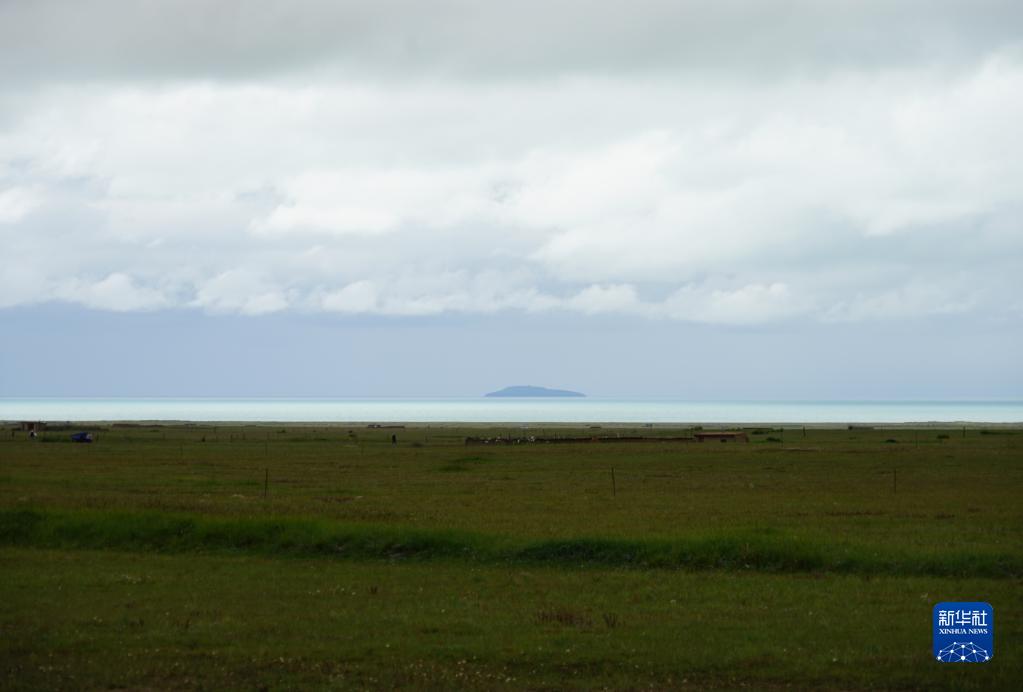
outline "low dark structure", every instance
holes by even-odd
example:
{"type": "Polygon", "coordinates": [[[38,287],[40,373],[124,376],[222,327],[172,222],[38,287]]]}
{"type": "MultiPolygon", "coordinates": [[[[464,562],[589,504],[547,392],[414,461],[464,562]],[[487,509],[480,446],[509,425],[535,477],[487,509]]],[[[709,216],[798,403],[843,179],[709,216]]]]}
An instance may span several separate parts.
{"type": "Polygon", "coordinates": [[[694,437],[659,437],[637,436],[600,436],[578,437],[541,437],[530,436],[526,437],[499,437],[491,438],[465,437],[465,445],[504,445],[527,444],[557,444],[590,443],[627,443],[650,442],[694,442],[694,437]]]}
{"type": "Polygon", "coordinates": [[[93,443],[93,437],[91,433],[82,431],[75,433],[70,436],[72,441],[78,443],[93,443]]]}
{"type": "Polygon", "coordinates": [[[714,432],[699,432],[695,433],[696,440],[702,442],[706,440],[735,441],[741,440],[745,442],[749,441],[746,432],[722,431],[714,432]]]}
{"type": "Polygon", "coordinates": [[[24,432],[40,432],[46,429],[46,423],[39,421],[20,421],[20,430],[24,432]]]}

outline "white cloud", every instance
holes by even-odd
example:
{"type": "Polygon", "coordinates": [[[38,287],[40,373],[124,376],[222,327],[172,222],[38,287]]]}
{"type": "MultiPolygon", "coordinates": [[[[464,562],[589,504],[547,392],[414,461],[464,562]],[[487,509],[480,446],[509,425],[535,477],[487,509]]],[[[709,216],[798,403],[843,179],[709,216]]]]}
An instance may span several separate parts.
{"type": "Polygon", "coordinates": [[[276,287],[270,282],[252,272],[242,269],[232,269],[219,274],[202,283],[199,287],[193,304],[216,312],[238,312],[249,315],[254,315],[277,312],[287,308],[289,304],[286,292],[276,287]]]}
{"type": "Polygon", "coordinates": [[[0,278],[0,306],[62,299],[112,311],[184,307],[251,314],[293,310],[394,315],[565,311],[732,324],[756,324],[798,317],[825,321],[887,319],[945,311],[982,312],[1016,300],[1021,291],[1023,143],[1015,133],[1023,119],[1023,59],[1003,47],[953,71],[926,61],[763,80],[714,80],[707,71],[669,78],[653,69],[626,76],[614,70],[490,81],[449,76],[373,83],[311,72],[260,82],[200,80],[46,84],[0,95],[0,238],[9,267],[0,278]]]}
{"type": "Polygon", "coordinates": [[[41,204],[41,196],[38,190],[28,187],[14,187],[4,190],[0,190],[0,224],[10,224],[19,221],[41,204]]]}
{"type": "Polygon", "coordinates": [[[915,282],[890,290],[873,294],[859,294],[830,306],[822,318],[826,321],[841,322],[858,322],[872,320],[905,319],[925,315],[949,315],[965,313],[978,306],[979,300],[974,291],[961,280],[953,279],[942,284],[927,284],[915,282]]]}
{"type": "Polygon", "coordinates": [[[82,304],[91,308],[121,312],[138,311],[146,311],[169,307],[171,303],[167,296],[160,290],[140,285],[131,277],[123,273],[115,272],[98,281],[86,281],[75,279],[57,284],[54,289],[54,294],[65,300],[82,304]]]}
{"type": "Polygon", "coordinates": [[[354,282],[337,291],[324,295],[321,300],[321,304],[324,310],[353,313],[361,313],[374,312],[378,306],[378,296],[376,286],[370,281],[363,280],[354,282]]]}
{"type": "Polygon", "coordinates": [[[663,308],[666,313],[674,318],[710,323],[733,324],[759,324],[793,316],[806,310],[809,305],[793,296],[786,284],[777,282],[770,284],[749,284],[732,290],[724,289],[702,289],[687,287],[678,290],[666,299],[663,308]]]}
{"type": "Polygon", "coordinates": [[[259,232],[321,232],[338,234],[357,233],[371,234],[392,231],[404,225],[415,225],[428,228],[447,226],[484,213],[493,203],[488,199],[487,172],[468,168],[460,170],[430,170],[423,168],[373,169],[342,169],[304,173],[284,183],[282,192],[287,200],[271,211],[267,218],[253,222],[253,229],[259,232]]]}
{"type": "Polygon", "coordinates": [[[627,285],[611,285],[607,286],[593,285],[587,287],[565,302],[564,306],[570,309],[577,310],[590,314],[609,312],[629,313],[638,311],[640,306],[635,287],[627,285]]]}

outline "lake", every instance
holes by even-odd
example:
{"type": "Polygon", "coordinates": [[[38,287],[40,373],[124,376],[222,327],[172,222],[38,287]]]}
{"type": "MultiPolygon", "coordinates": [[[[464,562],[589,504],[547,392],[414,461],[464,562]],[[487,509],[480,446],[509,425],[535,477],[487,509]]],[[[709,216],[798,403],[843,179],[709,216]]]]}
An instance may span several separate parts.
{"type": "Polygon", "coordinates": [[[0,399],[0,420],[87,421],[120,421],[143,420],[163,421],[312,422],[471,422],[528,423],[535,422],[594,423],[603,422],[640,423],[882,423],[938,422],[1023,423],[1023,401],[688,401],[680,399],[626,398],[470,398],[6,398],[0,399]]]}

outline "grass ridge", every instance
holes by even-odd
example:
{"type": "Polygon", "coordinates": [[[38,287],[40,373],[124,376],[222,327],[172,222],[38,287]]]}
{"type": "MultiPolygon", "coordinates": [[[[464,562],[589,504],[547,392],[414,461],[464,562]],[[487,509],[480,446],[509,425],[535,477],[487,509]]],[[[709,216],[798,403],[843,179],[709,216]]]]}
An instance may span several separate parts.
{"type": "Polygon", "coordinates": [[[972,552],[956,549],[933,553],[885,552],[874,547],[832,544],[820,539],[791,536],[775,530],[747,530],[675,539],[618,539],[594,537],[527,540],[472,532],[358,525],[297,518],[222,518],[157,512],[15,509],[0,510],[0,544],[26,547],[133,550],[175,553],[190,552],[244,553],[271,556],[320,557],[372,560],[439,560],[488,564],[517,564],[562,567],[617,567],[637,569],[748,570],[771,572],[821,572],[911,576],[956,576],[1018,578],[1023,574],[1023,557],[1008,553],[972,552]]]}

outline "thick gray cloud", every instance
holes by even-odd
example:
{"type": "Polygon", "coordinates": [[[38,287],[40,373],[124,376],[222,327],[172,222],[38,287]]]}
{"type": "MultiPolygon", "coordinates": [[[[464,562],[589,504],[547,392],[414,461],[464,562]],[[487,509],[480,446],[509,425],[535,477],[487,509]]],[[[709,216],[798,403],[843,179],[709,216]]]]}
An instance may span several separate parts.
{"type": "Polygon", "coordinates": [[[5,0],[0,5],[0,68],[10,79],[49,80],[164,78],[257,78],[319,69],[358,78],[443,76],[478,78],[652,72],[758,80],[771,73],[815,74],[835,70],[857,70],[930,64],[952,68],[981,61],[990,51],[1019,46],[1023,7],[1014,0],[772,0],[639,0],[611,3],[576,0],[522,0],[515,2],[380,0],[365,1],[303,0],[5,0]]]}

